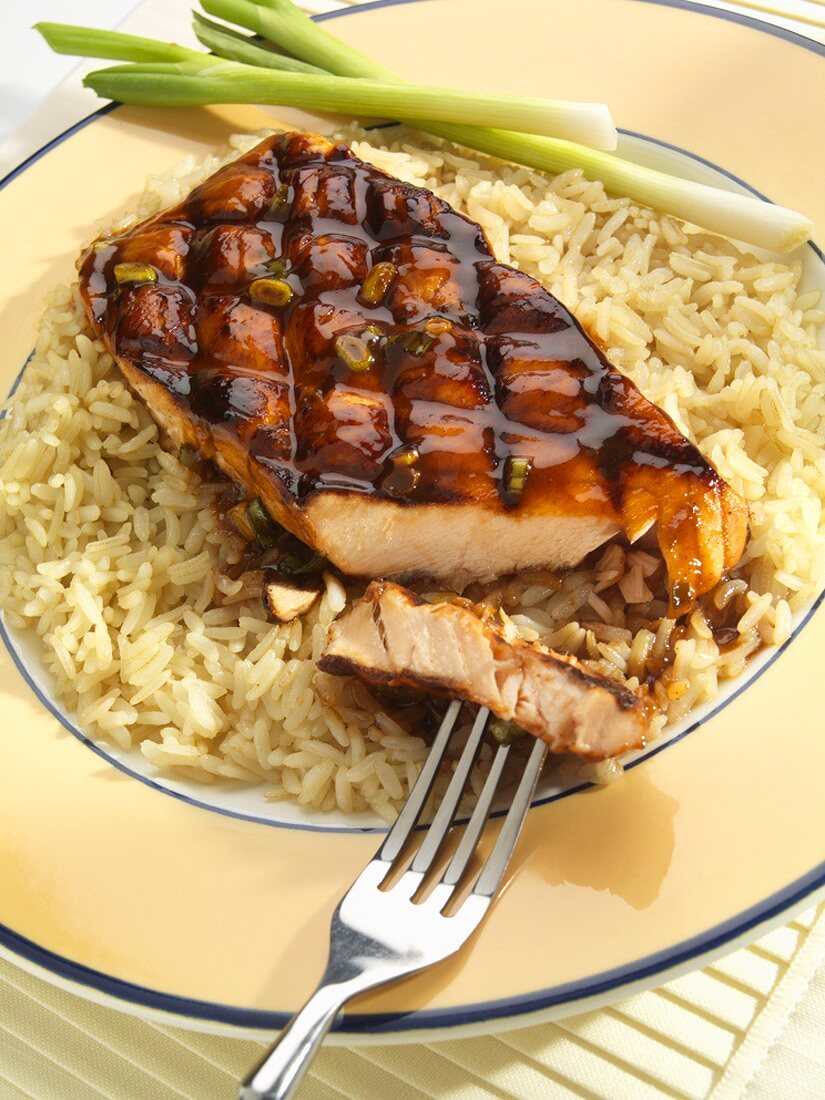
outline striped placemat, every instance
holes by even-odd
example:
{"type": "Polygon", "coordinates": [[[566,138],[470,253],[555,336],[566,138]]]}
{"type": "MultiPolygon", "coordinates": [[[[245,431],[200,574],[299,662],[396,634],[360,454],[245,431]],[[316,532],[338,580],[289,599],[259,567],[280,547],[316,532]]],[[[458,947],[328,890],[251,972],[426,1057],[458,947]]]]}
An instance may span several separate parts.
{"type": "MultiPolygon", "coordinates": [[[[572,1016],[562,1021],[479,1038],[412,1045],[326,1048],[321,1052],[302,1091],[302,1100],[426,1100],[504,1100],[598,1098],[605,1100],[654,1100],[681,1097],[697,1100],[820,1100],[825,1090],[825,904],[709,966],[595,1012],[572,1016]]],[[[229,1100],[236,1096],[237,1083],[264,1048],[257,1042],[203,1035],[180,1028],[152,1024],[82,1000],[0,959],[0,1100],[175,1100],[229,1100]]],[[[805,32],[821,40],[822,0],[748,0],[747,5],[788,26],[803,20],[805,32]]],[[[133,33],[161,34],[175,15],[166,0],[146,0],[123,25],[133,33]]],[[[352,5],[359,0],[303,0],[303,7],[314,13],[352,5]]],[[[40,110],[40,127],[53,125],[60,114],[54,95],[40,110]]],[[[73,95],[83,115],[83,101],[76,87],[59,88],[60,107],[71,110],[73,95]]],[[[5,155],[20,159],[31,151],[18,143],[5,155]]]]}
{"type": "MultiPolygon", "coordinates": [[[[638,1100],[685,1097],[695,1100],[771,1100],[821,1097],[825,1050],[819,1025],[825,1016],[825,904],[709,966],[595,1012],[486,1037],[401,1046],[327,1047],[321,1052],[302,1091],[302,1100],[425,1100],[506,1100],[510,1098],[638,1100]],[[786,1034],[800,1005],[807,1006],[800,1022],[786,1034]]],[[[260,1055],[262,1043],[217,1037],[148,1022],[88,1003],[0,959],[0,1099],[31,1097],[41,1100],[227,1100],[236,1096],[237,1082],[260,1055]]]]}

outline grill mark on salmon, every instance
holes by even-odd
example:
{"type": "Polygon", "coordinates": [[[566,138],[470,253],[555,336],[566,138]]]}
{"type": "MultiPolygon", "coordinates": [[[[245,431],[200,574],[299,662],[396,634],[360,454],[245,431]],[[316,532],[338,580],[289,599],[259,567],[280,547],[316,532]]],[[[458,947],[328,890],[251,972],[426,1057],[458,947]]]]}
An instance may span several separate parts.
{"type": "Polygon", "coordinates": [[[275,519],[349,575],[481,580],[526,568],[575,566],[592,550],[621,531],[632,541],[656,523],[676,611],[710,589],[740,558],[747,533],[747,507],[671,421],[610,364],[567,309],[529,276],[497,262],[479,226],[424,189],[397,180],[355,158],[348,148],[314,135],[291,132],[270,137],[196,188],[181,204],[90,248],[78,262],[86,312],[128,379],[176,443],[192,445],[262,500],[275,519]],[[365,301],[365,281],[380,262],[393,275],[379,300],[365,301]],[[268,304],[256,297],[255,281],[275,277],[289,301],[268,304]],[[342,336],[369,350],[366,369],[356,369],[341,349],[342,336]],[[118,284],[115,266],[126,263],[148,267],[148,280],[118,284]],[[513,460],[525,460],[527,474],[513,492],[513,460]]]}

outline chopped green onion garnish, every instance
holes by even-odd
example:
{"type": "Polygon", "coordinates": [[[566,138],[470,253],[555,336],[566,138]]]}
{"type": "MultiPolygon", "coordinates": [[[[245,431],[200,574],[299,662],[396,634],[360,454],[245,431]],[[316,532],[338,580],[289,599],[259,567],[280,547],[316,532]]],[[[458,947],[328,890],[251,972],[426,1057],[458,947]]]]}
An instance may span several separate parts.
{"type": "Polygon", "coordinates": [[[408,330],[410,331],[394,334],[391,338],[392,342],[395,343],[411,356],[420,357],[426,354],[433,345],[434,341],[430,335],[416,330],[408,330]]]}
{"type": "Polygon", "coordinates": [[[115,280],[118,285],[133,283],[141,284],[157,282],[158,274],[154,268],[145,264],[123,262],[115,264],[113,269],[115,280]]]}
{"type": "Polygon", "coordinates": [[[293,289],[284,279],[267,277],[254,280],[249,287],[250,297],[257,302],[278,307],[287,305],[293,297],[293,289]]]}
{"type": "Polygon", "coordinates": [[[526,457],[510,455],[505,461],[503,483],[505,500],[511,503],[517,502],[524,490],[528,473],[530,468],[530,460],[526,457]]]}
{"type": "Polygon", "coordinates": [[[434,317],[427,320],[424,325],[425,330],[429,333],[436,335],[444,334],[453,330],[453,324],[449,319],[440,317],[434,317]]]}
{"type": "Polygon", "coordinates": [[[372,367],[374,362],[372,353],[367,343],[362,339],[351,334],[344,334],[337,337],[334,343],[336,354],[351,371],[358,373],[369,371],[372,367]]]}
{"type": "Polygon", "coordinates": [[[513,722],[498,719],[492,722],[489,727],[489,731],[492,737],[501,745],[508,745],[526,735],[525,732],[513,722]]]}
{"type": "Polygon", "coordinates": [[[292,199],[292,190],[288,184],[282,183],[277,188],[273,195],[266,212],[268,216],[276,218],[283,214],[291,203],[292,199]]]}
{"type": "Polygon", "coordinates": [[[199,452],[194,448],[188,445],[184,445],[180,447],[178,454],[178,459],[181,464],[188,468],[193,468],[199,463],[200,459],[199,452]]]}
{"type": "Polygon", "coordinates": [[[371,269],[364,281],[358,295],[359,300],[366,305],[373,306],[380,304],[383,300],[397,272],[396,265],[390,262],[380,262],[371,269]]]}
{"type": "Polygon", "coordinates": [[[289,576],[298,576],[321,572],[328,566],[328,562],[323,556],[308,551],[308,556],[303,557],[296,554],[289,553],[282,555],[278,562],[278,570],[282,573],[289,576]]]}
{"type": "Polygon", "coordinates": [[[291,268],[289,261],[284,257],[279,257],[266,262],[265,267],[275,278],[282,278],[288,274],[291,268]]]}
{"type": "Polygon", "coordinates": [[[263,549],[269,549],[275,545],[281,530],[271,518],[260,499],[256,498],[250,501],[247,506],[247,511],[249,522],[254,532],[255,537],[263,549]]]}
{"type": "Polygon", "coordinates": [[[433,343],[432,338],[422,333],[420,333],[408,340],[405,345],[406,349],[411,355],[418,356],[423,356],[432,347],[433,343]]]}
{"type": "Polygon", "coordinates": [[[369,324],[364,327],[362,334],[362,338],[369,348],[373,349],[377,347],[381,339],[384,334],[381,328],[373,324],[369,324]]]}

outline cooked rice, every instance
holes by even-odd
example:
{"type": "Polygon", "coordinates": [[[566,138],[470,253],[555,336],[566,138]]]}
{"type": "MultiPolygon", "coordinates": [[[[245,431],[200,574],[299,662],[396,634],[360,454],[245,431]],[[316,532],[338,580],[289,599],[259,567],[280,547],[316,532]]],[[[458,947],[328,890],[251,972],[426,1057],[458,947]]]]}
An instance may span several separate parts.
{"type": "MultiPolygon", "coordinates": [[[[314,668],[331,622],[349,596],[337,578],[325,574],[323,596],[302,620],[279,627],[266,622],[254,584],[226,573],[241,558],[242,546],[219,528],[210,505],[216,491],[160,448],[157,428],[83,318],[77,286],[57,288],[42,319],[32,360],[0,426],[0,600],[10,627],[36,629],[56,690],[88,733],[140,751],[159,771],[208,783],[219,779],[265,784],[268,799],[291,799],[321,810],[371,810],[392,821],[426,754],[423,708],[386,714],[363,685],[318,674],[314,668]]],[[[392,144],[379,148],[354,129],[345,135],[358,155],[404,179],[429,187],[483,225],[498,258],[532,274],[565,303],[607,348],[609,358],[672,418],[751,505],[751,535],[742,564],[682,625],[665,618],[663,565],[655,546],[608,545],[592,564],[561,577],[545,570],[472,590],[472,598],[498,608],[507,629],[571,653],[633,687],[647,681],[669,722],[716,695],[721,681],[737,675],[758,647],[783,643],[792,629],[792,615],[817,595],[825,573],[825,456],[825,353],[818,349],[819,293],[798,291],[802,265],[762,261],[726,242],[617,197],[575,170],[554,177],[465,155],[449,146],[400,129],[386,132],[392,144]],[[708,619],[714,618],[736,626],[720,647],[708,619]]],[[[176,202],[222,163],[259,139],[236,136],[227,151],[150,179],[133,219],[176,202]]],[[[486,746],[472,782],[477,789],[492,751],[486,746]]],[[[605,782],[621,772],[612,762],[599,770],[605,782]]]]}

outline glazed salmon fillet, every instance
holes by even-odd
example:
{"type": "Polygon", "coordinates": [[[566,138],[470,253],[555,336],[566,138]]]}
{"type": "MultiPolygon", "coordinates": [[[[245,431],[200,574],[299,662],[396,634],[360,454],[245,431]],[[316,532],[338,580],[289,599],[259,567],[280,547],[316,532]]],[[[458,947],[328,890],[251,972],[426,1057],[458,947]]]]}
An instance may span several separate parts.
{"type": "Polygon", "coordinates": [[[372,582],[361,599],[331,625],[327,647],[318,667],[332,674],[357,676],[371,685],[412,688],[423,692],[460,698],[489,708],[494,714],[545,741],[553,753],[568,752],[596,762],[644,745],[653,709],[647,694],[632,692],[614,681],[585,670],[576,659],[516,638],[507,639],[499,623],[483,620],[469,608],[452,603],[429,603],[394,582],[372,582]]]}
{"type": "Polygon", "coordinates": [[[676,610],[711,588],[741,557],[747,533],[747,506],[666,416],[617,371],[565,307],[530,276],[496,261],[479,226],[421,187],[402,182],[357,159],[347,147],[309,133],[276,133],[194,189],[181,204],[121,233],[95,242],[78,262],[85,309],[128,380],[176,445],[191,445],[262,501],[273,518],[349,575],[371,577],[431,576],[458,583],[536,567],[571,567],[617,533],[634,541],[655,524],[676,610]]]}

